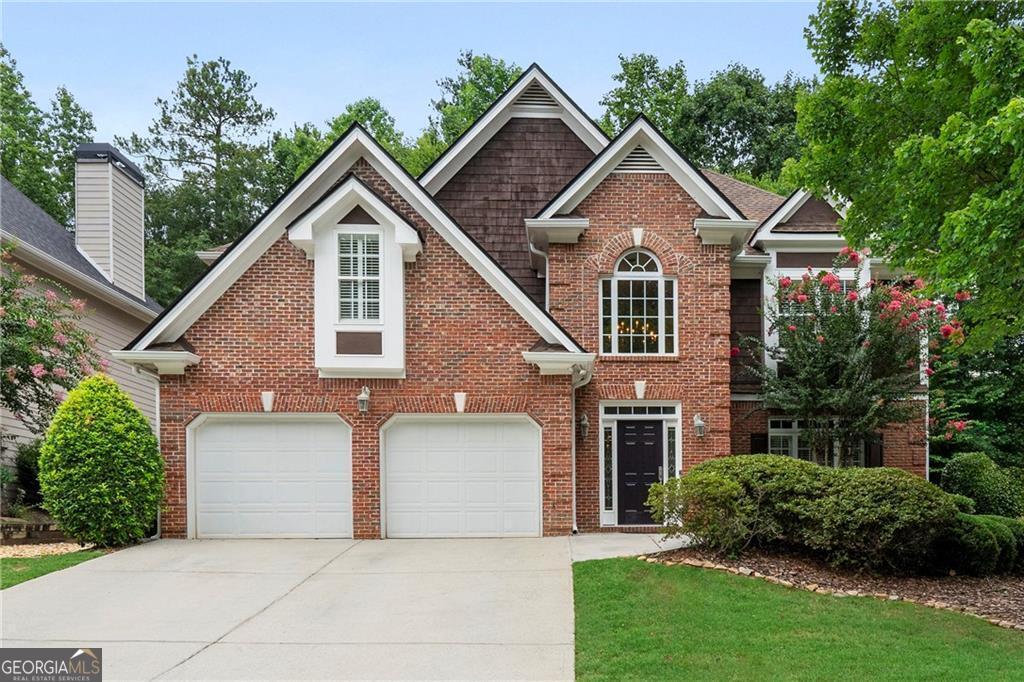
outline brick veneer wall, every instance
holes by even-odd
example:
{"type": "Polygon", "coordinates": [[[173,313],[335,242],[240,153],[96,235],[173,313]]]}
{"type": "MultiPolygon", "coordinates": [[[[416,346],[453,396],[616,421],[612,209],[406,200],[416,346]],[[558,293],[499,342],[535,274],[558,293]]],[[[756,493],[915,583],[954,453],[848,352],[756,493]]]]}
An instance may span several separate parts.
{"type": "Polygon", "coordinates": [[[684,470],[703,460],[729,454],[730,302],[730,254],[728,246],[704,246],[694,232],[693,221],[703,213],[695,201],[667,174],[610,174],[573,213],[590,219],[590,226],[576,245],[551,244],[549,266],[550,312],[589,350],[599,352],[599,278],[611,274],[616,258],[634,246],[632,228],[644,228],[642,246],[656,254],[667,274],[678,277],[678,357],[618,358],[598,356],[594,379],[577,393],[577,414],[587,413],[591,428],[588,437],[577,441],[577,520],[582,531],[599,527],[599,480],[600,400],[635,400],[634,380],[646,380],[646,399],[680,401],[682,409],[681,445],[684,470]],[[708,426],[705,438],[695,437],[691,417],[699,412],[708,426]]]}
{"type": "Polygon", "coordinates": [[[405,264],[406,330],[406,379],[319,379],[313,358],[313,262],[283,236],[184,334],[202,360],[179,377],[164,376],[161,387],[161,445],[166,463],[167,481],[161,531],[165,537],[183,537],[186,532],[186,426],[200,414],[212,412],[261,412],[260,391],[275,391],[274,412],[318,412],[339,414],[352,428],[354,534],[358,538],[381,537],[379,427],[395,413],[454,413],[453,391],[467,391],[466,413],[520,413],[529,415],[543,428],[543,533],[568,534],[572,525],[571,465],[572,409],[569,376],[543,377],[520,356],[537,341],[537,333],[362,159],[352,169],[402,213],[417,222],[426,243],[415,263],[405,264]],[[355,397],[364,384],[373,391],[368,415],[357,413],[355,397]]]}
{"type": "MultiPolygon", "coordinates": [[[[883,466],[900,468],[923,477],[926,473],[927,436],[924,407],[922,403],[920,413],[912,420],[905,424],[892,424],[882,430],[883,446],[883,466]]],[[[732,401],[731,406],[731,446],[733,454],[746,454],[751,452],[750,443],[752,434],[764,434],[768,432],[768,421],[770,414],[779,414],[764,410],[762,403],[750,401],[732,401]]]]}

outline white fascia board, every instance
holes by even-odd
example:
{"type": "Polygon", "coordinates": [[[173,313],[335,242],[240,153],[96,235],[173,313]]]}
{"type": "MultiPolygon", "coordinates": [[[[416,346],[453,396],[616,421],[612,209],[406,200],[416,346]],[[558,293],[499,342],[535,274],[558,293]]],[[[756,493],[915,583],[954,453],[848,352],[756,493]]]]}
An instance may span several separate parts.
{"type": "Polygon", "coordinates": [[[839,233],[775,233],[757,241],[766,251],[770,252],[787,250],[796,251],[806,251],[819,250],[823,248],[840,248],[847,243],[839,233]]]}
{"type": "Polygon", "coordinates": [[[757,228],[757,222],[750,220],[739,220],[715,218],[698,218],[694,220],[695,233],[701,238],[702,243],[711,245],[742,244],[753,229],[757,228]]]}
{"type": "Polygon", "coordinates": [[[420,184],[432,195],[436,194],[512,116],[531,117],[558,117],[596,154],[608,144],[607,138],[599,128],[563,94],[559,88],[537,67],[533,65],[499,100],[488,112],[474,123],[467,132],[445,151],[442,155],[419,179],[420,184]],[[535,81],[559,104],[560,110],[555,114],[549,110],[512,104],[535,81]]]}
{"type": "Polygon", "coordinates": [[[580,204],[621,161],[638,145],[643,146],[651,155],[699,204],[709,215],[740,221],[744,219],[704,178],[700,173],[671,147],[649,122],[641,118],[636,120],[613,141],[585,171],[581,174],[538,215],[536,219],[546,219],[571,211],[580,204]]]}
{"type": "Polygon", "coordinates": [[[524,220],[531,244],[570,243],[577,243],[584,231],[589,228],[589,218],[551,218],[549,219],[528,219],[524,220]]]}
{"type": "Polygon", "coordinates": [[[316,195],[325,191],[341,173],[328,173],[331,169],[346,168],[362,157],[458,252],[531,326],[547,343],[556,343],[572,350],[583,351],[576,343],[436,204],[419,183],[413,179],[362,128],[354,128],[249,232],[222,258],[208,272],[167,314],[133,345],[131,349],[144,349],[156,342],[177,340],[283,233],[286,227],[302,211],[295,203],[305,195],[316,195]]]}
{"type": "Polygon", "coordinates": [[[158,351],[110,350],[111,356],[118,360],[137,367],[154,371],[160,375],[183,375],[186,367],[198,364],[200,360],[199,356],[193,353],[185,351],[158,351]]]}
{"type": "Polygon", "coordinates": [[[207,265],[211,265],[222,255],[223,251],[196,251],[195,254],[201,261],[207,265]]]}
{"type": "Polygon", "coordinates": [[[796,191],[760,225],[751,237],[749,241],[750,244],[756,244],[766,238],[770,237],[771,231],[776,225],[789,219],[807,200],[811,195],[807,190],[801,189],[796,191]]]}
{"type": "Polygon", "coordinates": [[[341,218],[356,206],[361,206],[379,223],[394,224],[396,242],[401,247],[404,262],[413,262],[422,249],[419,236],[415,229],[356,178],[352,177],[337,188],[314,209],[292,224],[288,231],[289,240],[306,253],[308,259],[312,259],[314,255],[314,225],[328,217],[341,218]]]}
{"type": "MultiPolygon", "coordinates": [[[[115,291],[32,245],[18,239],[8,232],[0,231],[0,239],[5,244],[11,245],[15,248],[14,257],[38,269],[50,278],[64,282],[145,322],[149,322],[157,316],[157,312],[145,305],[115,291]]],[[[99,274],[103,277],[103,271],[99,270],[99,274]]]]}
{"type": "Polygon", "coordinates": [[[581,368],[588,371],[592,369],[596,357],[595,353],[524,351],[521,356],[528,363],[537,365],[541,375],[569,375],[581,368]]]}

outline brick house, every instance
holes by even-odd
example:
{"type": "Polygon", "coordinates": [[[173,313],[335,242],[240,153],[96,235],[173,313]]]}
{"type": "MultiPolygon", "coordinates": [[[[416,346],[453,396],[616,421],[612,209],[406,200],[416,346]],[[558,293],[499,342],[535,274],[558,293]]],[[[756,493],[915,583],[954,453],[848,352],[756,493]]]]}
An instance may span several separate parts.
{"type": "MultiPolygon", "coordinates": [[[[764,283],[795,261],[802,267],[835,254],[841,246],[833,207],[803,193],[784,198],[692,166],[642,117],[612,140],[538,67],[533,66],[419,178],[413,178],[361,127],[350,128],[241,238],[224,250],[206,253],[211,269],[116,357],[160,376],[161,444],[168,468],[162,532],[167,537],[398,537],[525,536],[650,525],[643,503],[649,485],[710,458],[765,449],[799,457],[802,452],[794,424],[764,411],[730,355],[734,334],[760,331],[764,283]]],[[[895,464],[923,474],[928,460],[919,424],[885,436],[885,449],[856,464],[895,464]]]]}

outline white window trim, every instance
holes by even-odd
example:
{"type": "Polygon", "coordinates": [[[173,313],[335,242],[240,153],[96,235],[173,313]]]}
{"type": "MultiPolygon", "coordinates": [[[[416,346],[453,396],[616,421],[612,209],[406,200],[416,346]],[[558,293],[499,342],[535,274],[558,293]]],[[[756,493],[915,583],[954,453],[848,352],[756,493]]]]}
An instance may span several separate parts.
{"type": "MultiPolygon", "coordinates": [[[[788,456],[798,459],[799,446],[798,441],[802,431],[796,426],[798,420],[788,417],[777,417],[769,417],[768,426],[768,449],[771,454],[771,440],[773,436],[790,438],[790,452],[795,454],[787,454],[782,456],[788,456]],[[770,423],[774,420],[784,420],[793,422],[793,426],[786,428],[773,428],[770,423]]],[[[840,451],[839,442],[834,442],[832,460],[829,464],[832,468],[840,468],[840,451]]],[[[859,455],[856,463],[851,466],[864,468],[866,460],[866,444],[862,441],[859,448],[859,455]]]]}
{"type": "Polygon", "coordinates": [[[682,458],[682,408],[680,402],[664,401],[600,401],[599,406],[600,413],[598,438],[599,444],[599,485],[598,489],[600,526],[618,526],[618,490],[617,433],[616,424],[620,421],[663,421],[662,437],[663,447],[662,482],[667,479],[669,469],[669,457],[674,458],[676,475],[681,474],[682,458]],[[606,414],[606,408],[623,406],[670,407],[674,409],[674,414],[644,414],[634,415],[606,414]],[[613,504],[611,510],[605,509],[605,462],[608,455],[612,456],[612,494],[613,504]],[[612,427],[612,453],[606,452],[604,440],[605,427],[612,427]],[[672,454],[668,452],[668,427],[675,427],[675,450],[672,454]]]}
{"type": "Polygon", "coordinates": [[[343,234],[355,236],[372,235],[378,236],[378,274],[376,278],[378,285],[378,315],[376,319],[362,318],[345,320],[340,317],[340,282],[344,279],[349,279],[356,282],[362,282],[366,278],[360,277],[354,277],[344,278],[339,274],[336,278],[337,283],[336,288],[338,314],[336,320],[337,330],[354,331],[364,329],[375,331],[385,326],[386,307],[384,303],[386,299],[386,278],[385,237],[383,229],[379,225],[359,224],[346,224],[337,228],[334,232],[334,241],[336,253],[336,272],[340,272],[341,253],[338,247],[339,237],[343,234]]]}
{"type": "Polygon", "coordinates": [[[599,352],[602,357],[678,357],[680,341],[679,327],[679,288],[677,278],[665,275],[661,262],[656,255],[645,249],[634,248],[625,252],[617,259],[611,276],[598,278],[598,340],[599,352]],[[617,331],[618,315],[618,288],[615,283],[624,280],[658,280],[658,322],[659,328],[658,353],[627,353],[618,351],[619,335],[617,331]],[[618,267],[622,260],[631,254],[638,252],[644,253],[653,258],[658,268],[658,272],[619,272],[618,267]],[[672,298],[674,333],[673,352],[664,352],[665,335],[665,300],[664,290],[666,281],[673,282],[673,294],[672,298]],[[610,281],[611,296],[612,352],[604,352],[603,311],[603,284],[610,281]]]}

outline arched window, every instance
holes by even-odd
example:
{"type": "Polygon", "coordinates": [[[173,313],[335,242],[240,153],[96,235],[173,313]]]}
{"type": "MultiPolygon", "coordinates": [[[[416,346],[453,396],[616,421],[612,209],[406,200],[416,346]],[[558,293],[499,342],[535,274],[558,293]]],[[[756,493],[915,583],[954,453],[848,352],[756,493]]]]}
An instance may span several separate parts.
{"type": "Polygon", "coordinates": [[[602,354],[674,354],[676,350],[675,280],[664,276],[661,265],[653,253],[641,249],[625,252],[616,262],[613,276],[601,281],[601,304],[602,354]]]}

